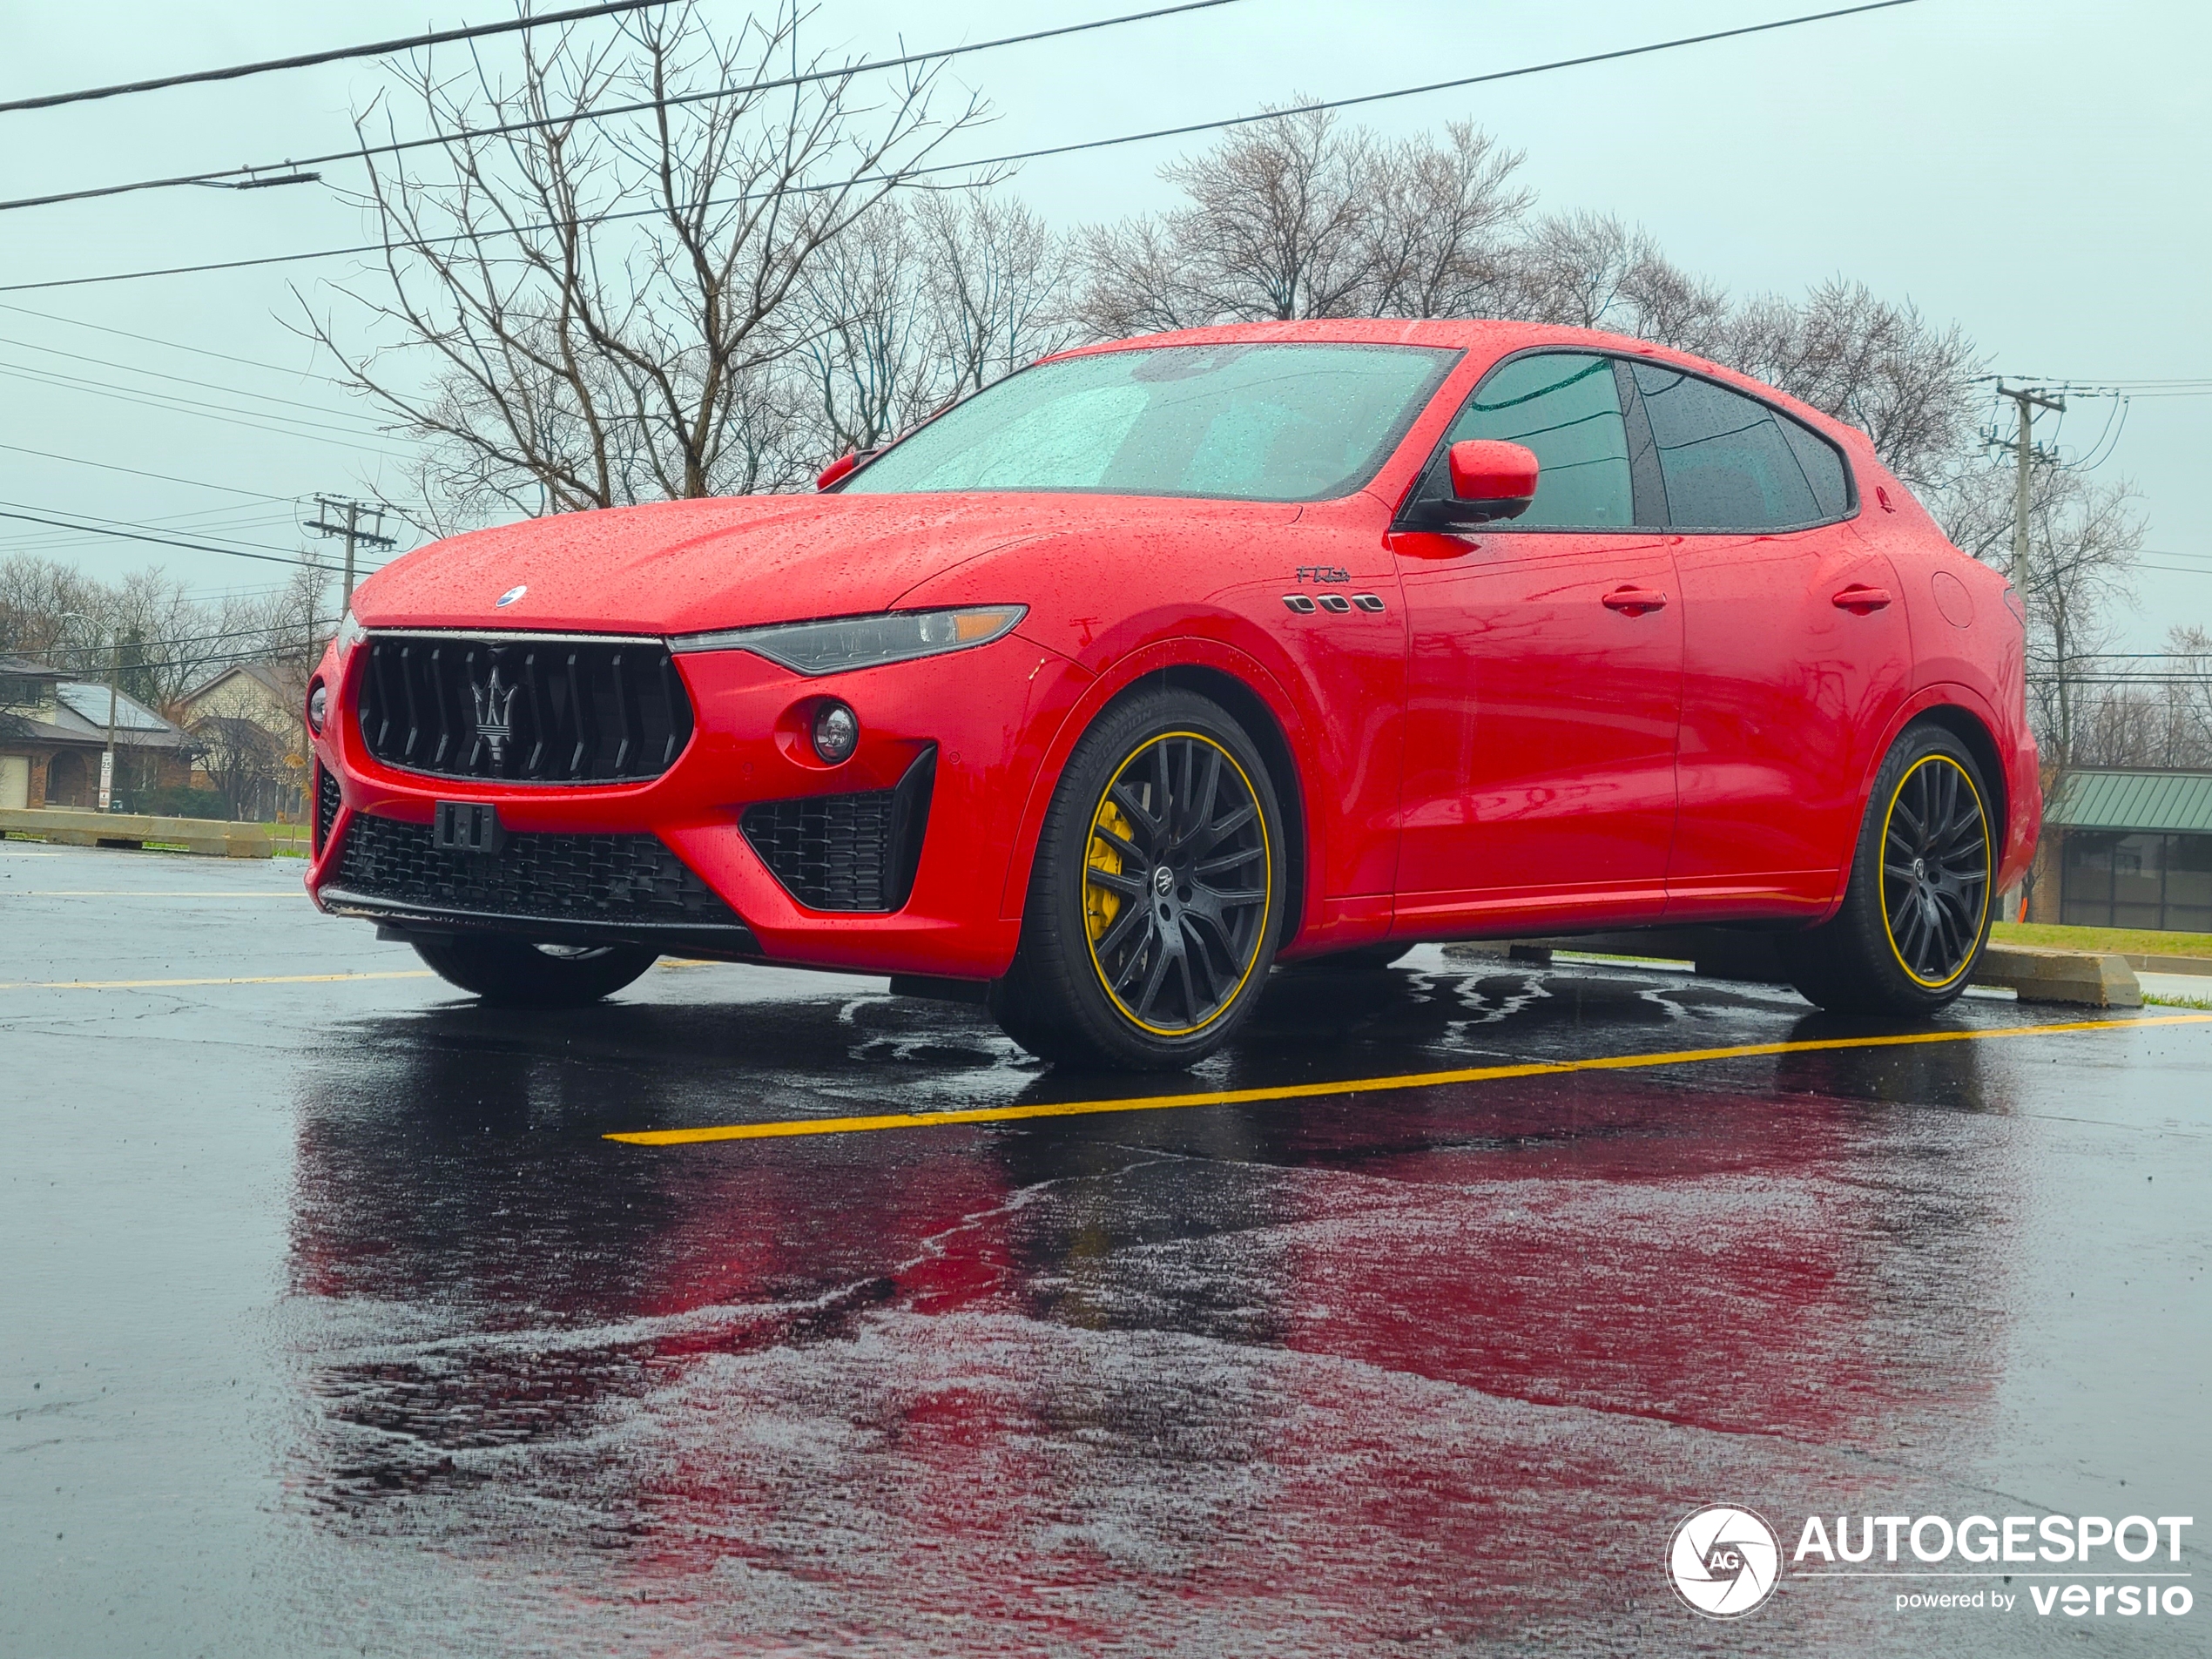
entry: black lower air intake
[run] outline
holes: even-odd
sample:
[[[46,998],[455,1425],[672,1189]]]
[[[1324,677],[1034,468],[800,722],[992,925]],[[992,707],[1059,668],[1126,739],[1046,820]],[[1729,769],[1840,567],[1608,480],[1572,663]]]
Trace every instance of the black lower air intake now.
[[[755,852],[797,903],[817,911],[883,914],[901,908],[910,895],[918,867],[934,786],[936,748],[933,744],[912,764],[898,785],[891,789],[759,803],[745,809],[741,819],[742,831]]]

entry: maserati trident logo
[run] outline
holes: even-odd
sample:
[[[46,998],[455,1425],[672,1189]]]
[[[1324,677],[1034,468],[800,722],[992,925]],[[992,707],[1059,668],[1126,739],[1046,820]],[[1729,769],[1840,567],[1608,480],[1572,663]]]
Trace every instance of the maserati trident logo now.
[[[495,601],[495,608],[504,608],[521,599],[528,592],[527,584],[517,584],[502,593]]]
[[[472,677],[470,684],[475,714],[475,728],[478,738],[489,745],[494,765],[503,765],[506,745],[511,736],[511,707],[516,688],[502,684],[498,664],[493,664],[488,680],[479,685]]]

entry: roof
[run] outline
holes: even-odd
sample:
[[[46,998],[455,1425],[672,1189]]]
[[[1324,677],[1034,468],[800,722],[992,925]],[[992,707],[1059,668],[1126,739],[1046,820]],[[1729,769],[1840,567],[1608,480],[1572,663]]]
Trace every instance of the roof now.
[[[189,705],[234,676],[249,678],[288,707],[294,700],[294,686],[282,676],[275,664],[261,660],[226,665],[185,693],[181,701]]]
[[[2073,829],[2133,831],[2154,833],[2212,833],[2212,771],[2084,769],[2070,773],[2046,818],[2054,826]]]
[[[58,702],[84,718],[93,721],[105,732],[108,723],[111,703],[110,687],[105,683],[64,680],[57,689]],[[112,700],[118,732],[127,729],[140,732],[174,732],[178,729],[158,714],[118,689]]]
[[[52,721],[42,724],[40,737],[51,741],[105,744],[110,691],[105,683],[64,681],[57,689],[57,703]],[[118,691],[115,701],[117,741],[135,747],[188,748],[191,741],[182,730],[126,694]]]
[[[30,658],[0,653],[0,674],[11,676],[57,680],[63,678],[60,671],[46,664]]]

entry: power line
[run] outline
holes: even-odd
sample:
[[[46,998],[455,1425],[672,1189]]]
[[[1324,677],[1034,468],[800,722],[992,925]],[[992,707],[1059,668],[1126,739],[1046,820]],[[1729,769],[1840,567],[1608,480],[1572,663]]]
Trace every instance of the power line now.
[[[366,420],[321,404],[252,391],[244,388],[215,384],[197,379],[9,337],[0,335],[0,345],[37,352],[157,379],[174,381],[206,391],[226,393],[235,396],[278,404],[346,420]]]
[[[1627,58],[1915,3],[1919,0],[1874,0],[1869,3],[1478,75],[1269,111],[914,169],[897,174],[880,174],[831,185],[788,185],[791,193],[849,188],[853,184],[895,183],[912,178],[1008,165],[1024,161],[1231,128],[1307,113],[1337,110]],[[75,278],[0,285],[0,293],[56,289],[149,278],[220,272],[405,249],[421,249],[481,239],[487,233],[480,232],[395,243],[388,242]],[[658,207],[584,215],[562,226],[541,224],[506,226],[501,233],[529,234],[585,225],[657,216],[664,210]],[[710,201],[701,206],[727,206],[731,203]]]
[[[354,58],[385,56],[455,42],[626,13],[668,3],[670,0],[611,0],[603,3],[561,12],[506,20],[497,24],[459,28],[387,41],[63,93],[44,95],[0,103],[0,114],[61,106],[71,104],[158,91],[182,85],[232,80],[273,71],[308,67]]]
[[[0,374],[63,389],[72,390],[257,430],[394,459],[405,457],[373,444],[346,440],[374,436],[370,431],[290,418],[271,412],[263,419],[253,418],[262,412],[205,403],[145,388],[121,387],[85,377],[67,375],[28,366],[0,362]],[[306,428],[314,428],[336,435],[318,436]]]
[[[697,92],[473,129],[459,133],[418,138],[272,164],[154,179],[0,202],[0,212],[112,196],[152,189],[219,184],[226,179],[269,173],[276,167],[306,168],[527,132],[770,91],[884,71],[1237,3],[1242,0],[1182,0],[1182,3],[953,47],[857,63]]]
[[[75,523],[29,511],[13,510],[16,503],[0,503],[0,517],[49,525],[65,529],[93,532],[111,538],[145,543],[204,553],[279,563],[295,568],[304,562],[304,556],[299,554],[280,556],[277,550],[256,552],[152,535],[141,530],[95,523]]]
[[[81,466],[273,502],[296,502],[300,497],[278,496],[189,478],[51,452],[43,451],[12,444],[0,443],[0,449]]]
[[[0,304],[0,310],[159,346],[168,349],[217,359],[284,375],[330,381],[331,377],[315,374],[313,371],[283,368],[203,347],[143,334],[78,319],[17,306]]]

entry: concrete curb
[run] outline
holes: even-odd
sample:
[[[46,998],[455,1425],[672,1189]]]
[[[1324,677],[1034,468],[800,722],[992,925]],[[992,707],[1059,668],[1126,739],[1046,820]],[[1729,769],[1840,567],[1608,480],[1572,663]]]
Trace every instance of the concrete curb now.
[[[149,842],[181,848],[194,854],[234,858],[271,858],[273,854],[273,840],[260,826],[192,819],[48,808],[41,809],[0,809],[0,835],[26,835],[64,845],[91,846],[142,847]]]

